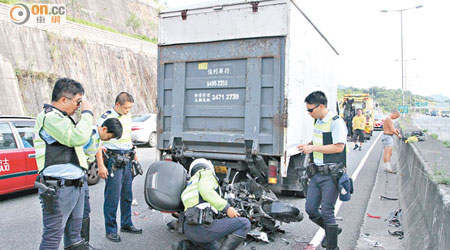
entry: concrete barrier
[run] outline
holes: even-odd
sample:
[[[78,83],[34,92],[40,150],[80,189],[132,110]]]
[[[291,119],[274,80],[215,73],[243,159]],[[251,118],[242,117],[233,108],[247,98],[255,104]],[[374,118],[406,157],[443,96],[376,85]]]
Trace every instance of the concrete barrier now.
[[[402,210],[402,224],[405,235],[405,249],[439,249],[446,250],[450,249],[450,187],[447,185],[437,184],[434,180],[439,176],[446,176],[448,172],[450,164],[450,149],[443,147],[442,143],[428,136],[426,141],[414,143],[402,143],[399,139],[395,140],[395,150],[398,150],[396,162],[398,174],[398,179],[400,203]],[[406,124],[405,132],[418,129],[410,124]]]

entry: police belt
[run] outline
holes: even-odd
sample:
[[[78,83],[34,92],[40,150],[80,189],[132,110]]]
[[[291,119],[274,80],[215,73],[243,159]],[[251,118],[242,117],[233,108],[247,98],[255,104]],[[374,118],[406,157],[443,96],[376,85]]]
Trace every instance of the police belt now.
[[[333,174],[337,172],[345,167],[343,163],[328,163],[320,166],[313,163],[309,165],[309,170],[312,176],[318,173],[325,175]]]
[[[82,187],[84,183],[83,178],[75,179],[74,180],[58,178],[53,177],[43,176],[45,183],[46,184],[59,187],[65,186],[70,187],[68,186]]]
[[[126,157],[130,157],[133,153],[133,149],[123,150],[117,150],[107,149],[106,153],[108,156],[112,156],[121,155]]]
[[[189,225],[202,225],[209,226],[213,223],[214,219],[214,214],[213,210],[209,207],[202,208],[196,207],[191,207],[186,210],[186,211],[184,215],[185,222]]]
[[[106,153],[107,157],[112,159],[113,161],[113,166],[115,166],[117,168],[121,168],[129,164],[129,162],[132,160],[131,157],[135,158],[134,157],[134,152],[132,149],[126,150],[111,150],[107,149]]]

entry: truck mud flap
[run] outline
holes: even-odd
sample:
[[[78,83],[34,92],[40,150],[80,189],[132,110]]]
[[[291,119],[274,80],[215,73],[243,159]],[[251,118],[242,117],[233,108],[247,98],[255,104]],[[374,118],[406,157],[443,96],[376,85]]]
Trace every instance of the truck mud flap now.
[[[309,158],[308,155],[300,154],[292,156],[291,155],[291,159],[289,163],[287,177],[283,178],[282,177],[281,190],[282,191],[305,192],[305,194],[300,194],[297,196],[304,196],[306,193],[305,181],[304,180],[306,177],[306,166],[308,163]]]

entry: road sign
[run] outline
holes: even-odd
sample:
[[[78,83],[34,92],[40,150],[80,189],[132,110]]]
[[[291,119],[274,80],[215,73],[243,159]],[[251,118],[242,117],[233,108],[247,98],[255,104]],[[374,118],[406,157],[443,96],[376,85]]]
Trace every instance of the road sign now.
[[[398,107],[398,111],[401,113],[408,113],[408,106],[406,105],[401,105],[399,106]]]
[[[428,102],[415,102],[415,106],[418,107],[423,107],[428,106]]]

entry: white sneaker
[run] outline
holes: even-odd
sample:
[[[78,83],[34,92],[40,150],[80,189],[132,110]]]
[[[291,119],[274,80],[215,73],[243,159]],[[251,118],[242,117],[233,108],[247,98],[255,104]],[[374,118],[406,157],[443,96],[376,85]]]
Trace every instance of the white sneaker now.
[[[390,162],[386,162],[385,165],[385,172],[390,173],[395,173],[392,168]]]

